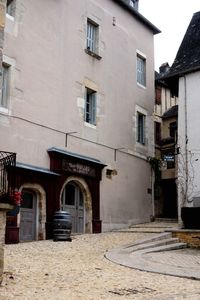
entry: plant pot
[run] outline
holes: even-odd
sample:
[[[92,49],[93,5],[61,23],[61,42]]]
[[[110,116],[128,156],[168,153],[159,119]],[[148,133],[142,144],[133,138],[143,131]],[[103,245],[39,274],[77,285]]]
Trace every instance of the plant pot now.
[[[200,207],[182,207],[181,210],[181,216],[184,226],[185,229],[200,229]]]

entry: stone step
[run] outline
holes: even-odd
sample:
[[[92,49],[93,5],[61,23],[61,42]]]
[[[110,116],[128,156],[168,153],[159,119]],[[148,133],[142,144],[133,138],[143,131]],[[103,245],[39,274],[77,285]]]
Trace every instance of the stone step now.
[[[161,222],[168,223],[173,223],[177,224],[178,223],[178,219],[170,218],[155,218],[155,222],[159,222],[163,223]]]
[[[153,242],[158,241],[165,239],[173,238],[172,237],[172,233],[170,232],[165,232],[167,233],[162,233],[158,235],[154,236],[153,237],[140,240],[137,242],[128,244],[124,247],[126,248],[139,245]]]
[[[137,245],[132,245],[132,247],[128,247],[129,251],[132,252],[133,252],[145,249],[158,247],[161,246],[172,244],[178,243],[179,241],[179,239],[177,238],[167,238],[163,239],[154,241],[150,241],[150,242]]]
[[[142,251],[141,252],[145,251],[144,252],[144,253],[159,252],[174,250],[182,249],[187,248],[187,244],[186,243],[182,243],[181,242],[177,243],[166,245],[161,246],[152,248],[146,249]]]

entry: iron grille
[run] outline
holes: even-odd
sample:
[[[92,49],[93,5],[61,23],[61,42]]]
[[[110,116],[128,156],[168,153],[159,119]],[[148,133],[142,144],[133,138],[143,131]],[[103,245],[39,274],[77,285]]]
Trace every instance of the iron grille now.
[[[15,186],[15,174],[16,158],[16,153],[7,152],[3,151],[0,151],[0,202],[11,203],[13,202],[13,197]]]

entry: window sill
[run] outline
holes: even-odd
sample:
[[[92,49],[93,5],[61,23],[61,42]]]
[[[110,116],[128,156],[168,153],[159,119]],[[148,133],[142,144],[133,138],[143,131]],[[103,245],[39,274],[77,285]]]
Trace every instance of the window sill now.
[[[84,125],[87,127],[94,129],[96,129],[96,125],[91,124],[87,122],[84,122]]]
[[[143,85],[138,82],[137,83],[137,84],[140,88],[145,89],[146,89],[146,86]]]
[[[14,16],[9,15],[11,14],[6,13],[6,18],[7,18],[12,21],[14,22],[15,19]]]
[[[100,56],[96,53],[88,49],[85,49],[85,52],[89,55],[99,60],[101,60],[102,57]]]
[[[137,141],[136,144],[138,147],[145,148],[147,147],[147,144],[145,143],[141,143]]]
[[[8,108],[5,108],[0,106],[0,113],[6,114],[10,113],[9,112]]]

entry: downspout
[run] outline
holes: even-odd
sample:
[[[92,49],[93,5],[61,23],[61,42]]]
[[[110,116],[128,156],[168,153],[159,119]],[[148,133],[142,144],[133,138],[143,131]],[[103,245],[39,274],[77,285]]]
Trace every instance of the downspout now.
[[[187,115],[187,90],[186,77],[184,74],[184,96],[185,114],[185,179],[186,177],[185,186],[185,200],[184,198],[185,204],[188,202],[188,132]]]
[[[154,172],[151,166],[151,186],[152,196],[151,194],[152,198],[152,219],[151,221],[155,220],[155,197],[154,199],[155,195],[154,190],[155,177]]]

